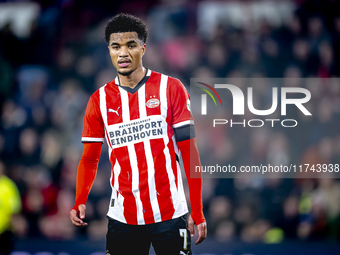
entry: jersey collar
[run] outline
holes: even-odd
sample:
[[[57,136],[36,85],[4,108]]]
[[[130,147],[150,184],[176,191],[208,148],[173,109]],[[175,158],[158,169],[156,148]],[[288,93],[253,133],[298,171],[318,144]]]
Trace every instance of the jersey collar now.
[[[121,86],[120,83],[119,78],[117,75],[115,79],[115,84],[122,88],[128,92],[132,94],[134,94],[137,90],[138,92],[138,89],[146,83],[149,78],[151,74],[151,70],[147,69],[146,73],[145,75],[139,83],[133,88],[128,87],[124,86]]]

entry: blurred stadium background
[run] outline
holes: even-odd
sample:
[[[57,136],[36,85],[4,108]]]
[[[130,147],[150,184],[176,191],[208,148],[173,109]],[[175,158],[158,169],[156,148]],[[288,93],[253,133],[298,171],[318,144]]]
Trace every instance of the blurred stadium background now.
[[[17,1],[0,1],[0,175],[9,177],[17,185],[21,198],[21,211],[12,215],[10,230],[14,233],[16,242],[14,255],[42,255],[103,254],[107,224],[106,215],[110,193],[109,178],[110,168],[104,148],[97,176],[88,200],[86,218],[89,226],[82,229],[74,228],[69,219],[69,212],[74,203],[76,172],[82,149],[80,140],[83,116],[88,98],[96,89],[114,78],[116,74],[110,60],[103,33],[107,19],[120,11],[132,13],[147,21],[150,35],[144,60],[145,67],[180,78],[189,90],[190,78],[239,77],[299,77],[338,78],[340,74],[340,2],[335,0],[255,1],[199,1],[187,0],[139,1],[71,0]],[[208,240],[193,248],[194,254],[340,254],[340,181],[335,179],[204,179],[203,198],[208,227]],[[291,163],[306,162],[340,163],[340,82],[333,82],[307,87],[316,97],[312,119],[297,133],[289,136],[279,130],[268,137],[260,132],[246,140],[241,132],[234,131],[230,141],[219,156],[231,162],[244,154],[250,162],[266,162],[273,151]],[[211,139],[198,130],[200,143],[208,146],[200,147],[202,163],[209,159],[211,150],[217,149],[218,137]],[[0,222],[5,223],[11,217],[5,214],[0,202]],[[301,132],[306,139],[299,140]],[[236,147],[236,143],[244,145]]]

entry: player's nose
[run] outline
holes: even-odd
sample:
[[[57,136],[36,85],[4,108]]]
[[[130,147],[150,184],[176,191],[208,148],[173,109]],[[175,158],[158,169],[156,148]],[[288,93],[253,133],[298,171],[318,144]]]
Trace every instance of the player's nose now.
[[[121,57],[125,57],[128,56],[128,52],[127,47],[121,47],[119,52],[119,56]]]

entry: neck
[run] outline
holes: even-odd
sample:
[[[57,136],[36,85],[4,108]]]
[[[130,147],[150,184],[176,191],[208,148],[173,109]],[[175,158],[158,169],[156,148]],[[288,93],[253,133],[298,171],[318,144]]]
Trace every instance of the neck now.
[[[120,85],[123,86],[133,88],[140,82],[145,75],[146,71],[146,69],[142,66],[140,66],[129,75],[128,76],[124,76],[120,74],[118,74]]]

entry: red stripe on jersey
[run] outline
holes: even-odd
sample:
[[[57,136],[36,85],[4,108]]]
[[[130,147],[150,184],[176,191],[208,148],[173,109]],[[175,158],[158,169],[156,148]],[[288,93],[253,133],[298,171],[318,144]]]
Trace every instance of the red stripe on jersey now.
[[[166,119],[167,123],[171,123],[172,119],[171,114],[172,114],[170,109],[171,109],[168,101],[167,119],[166,117]],[[171,125],[168,125],[167,130],[169,139],[171,139],[172,135],[173,137],[174,131]]]
[[[165,146],[163,140],[164,139],[154,139],[149,141],[150,143],[154,161],[154,165],[158,167],[155,170],[155,179],[156,189],[162,221],[166,220],[171,219],[175,211],[172,200],[172,196],[171,196],[169,180],[166,167],[166,159],[164,153],[157,153],[164,151]]]
[[[133,120],[139,118],[139,115],[138,92],[134,93],[135,94],[128,93],[129,103],[130,120]]]
[[[167,85],[167,111],[166,122],[168,123],[172,123],[173,121],[172,114],[173,116],[172,108],[173,110],[172,103],[173,98],[171,98],[171,93],[170,93],[172,88],[171,83],[172,85],[173,78],[169,77]],[[171,139],[174,133],[173,129],[171,125],[168,125],[167,129],[169,140],[173,140]]]
[[[153,73],[150,77],[146,83],[145,88],[145,94],[146,110],[147,116],[156,115],[160,115],[161,113],[160,94],[160,88],[161,74],[159,73]],[[148,102],[149,100],[153,100],[154,102],[158,102],[154,100],[158,100],[159,104],[157,107],[148,107]]]
[[[109,82],[105,87],[107,114],[108,125],[110,125],[123,122],[122,121],[122,106],[121,99],[118,86],[116,86],[113,82]]]
[[[132,170],[129,157],[128,149],[125,145],[125,147],[115,148],[115,154],[119,163],[121,167],[121,171],[118,177],[119,186],[119,190],[124,199],[123,205],[124,209],[124,216],[127,223],[130,224],[137,225],[137,207],[135,198],[132,192]]]
[[[171,166],[174,174],[176,186],[177,190],[178,188],[178,184],[177,167],[177,163],[175,150],[173,142],[174,141],[170,138],[169,140],[168,147],[170,154],[171,160]],[[172,152],[174,152],[175,153],[170,153]]]
[[[104,124],[101,112],[100,105],[100,93],[98,89],[95,93],[93,93],[88,102],[86,109],[84,118],[84,122],[82,134],[82,138],[104,138],[105,136],[104,128]]]
[[[148,180],[148,168],[146,160],[144,145],[143,143],[138,143],[134,145],[136,152],[138,151],[137,155],[136,153],[139,172],[139,181],[140,197],[143,207],[143,211],[145,224],[155,223],[150,198]]]

